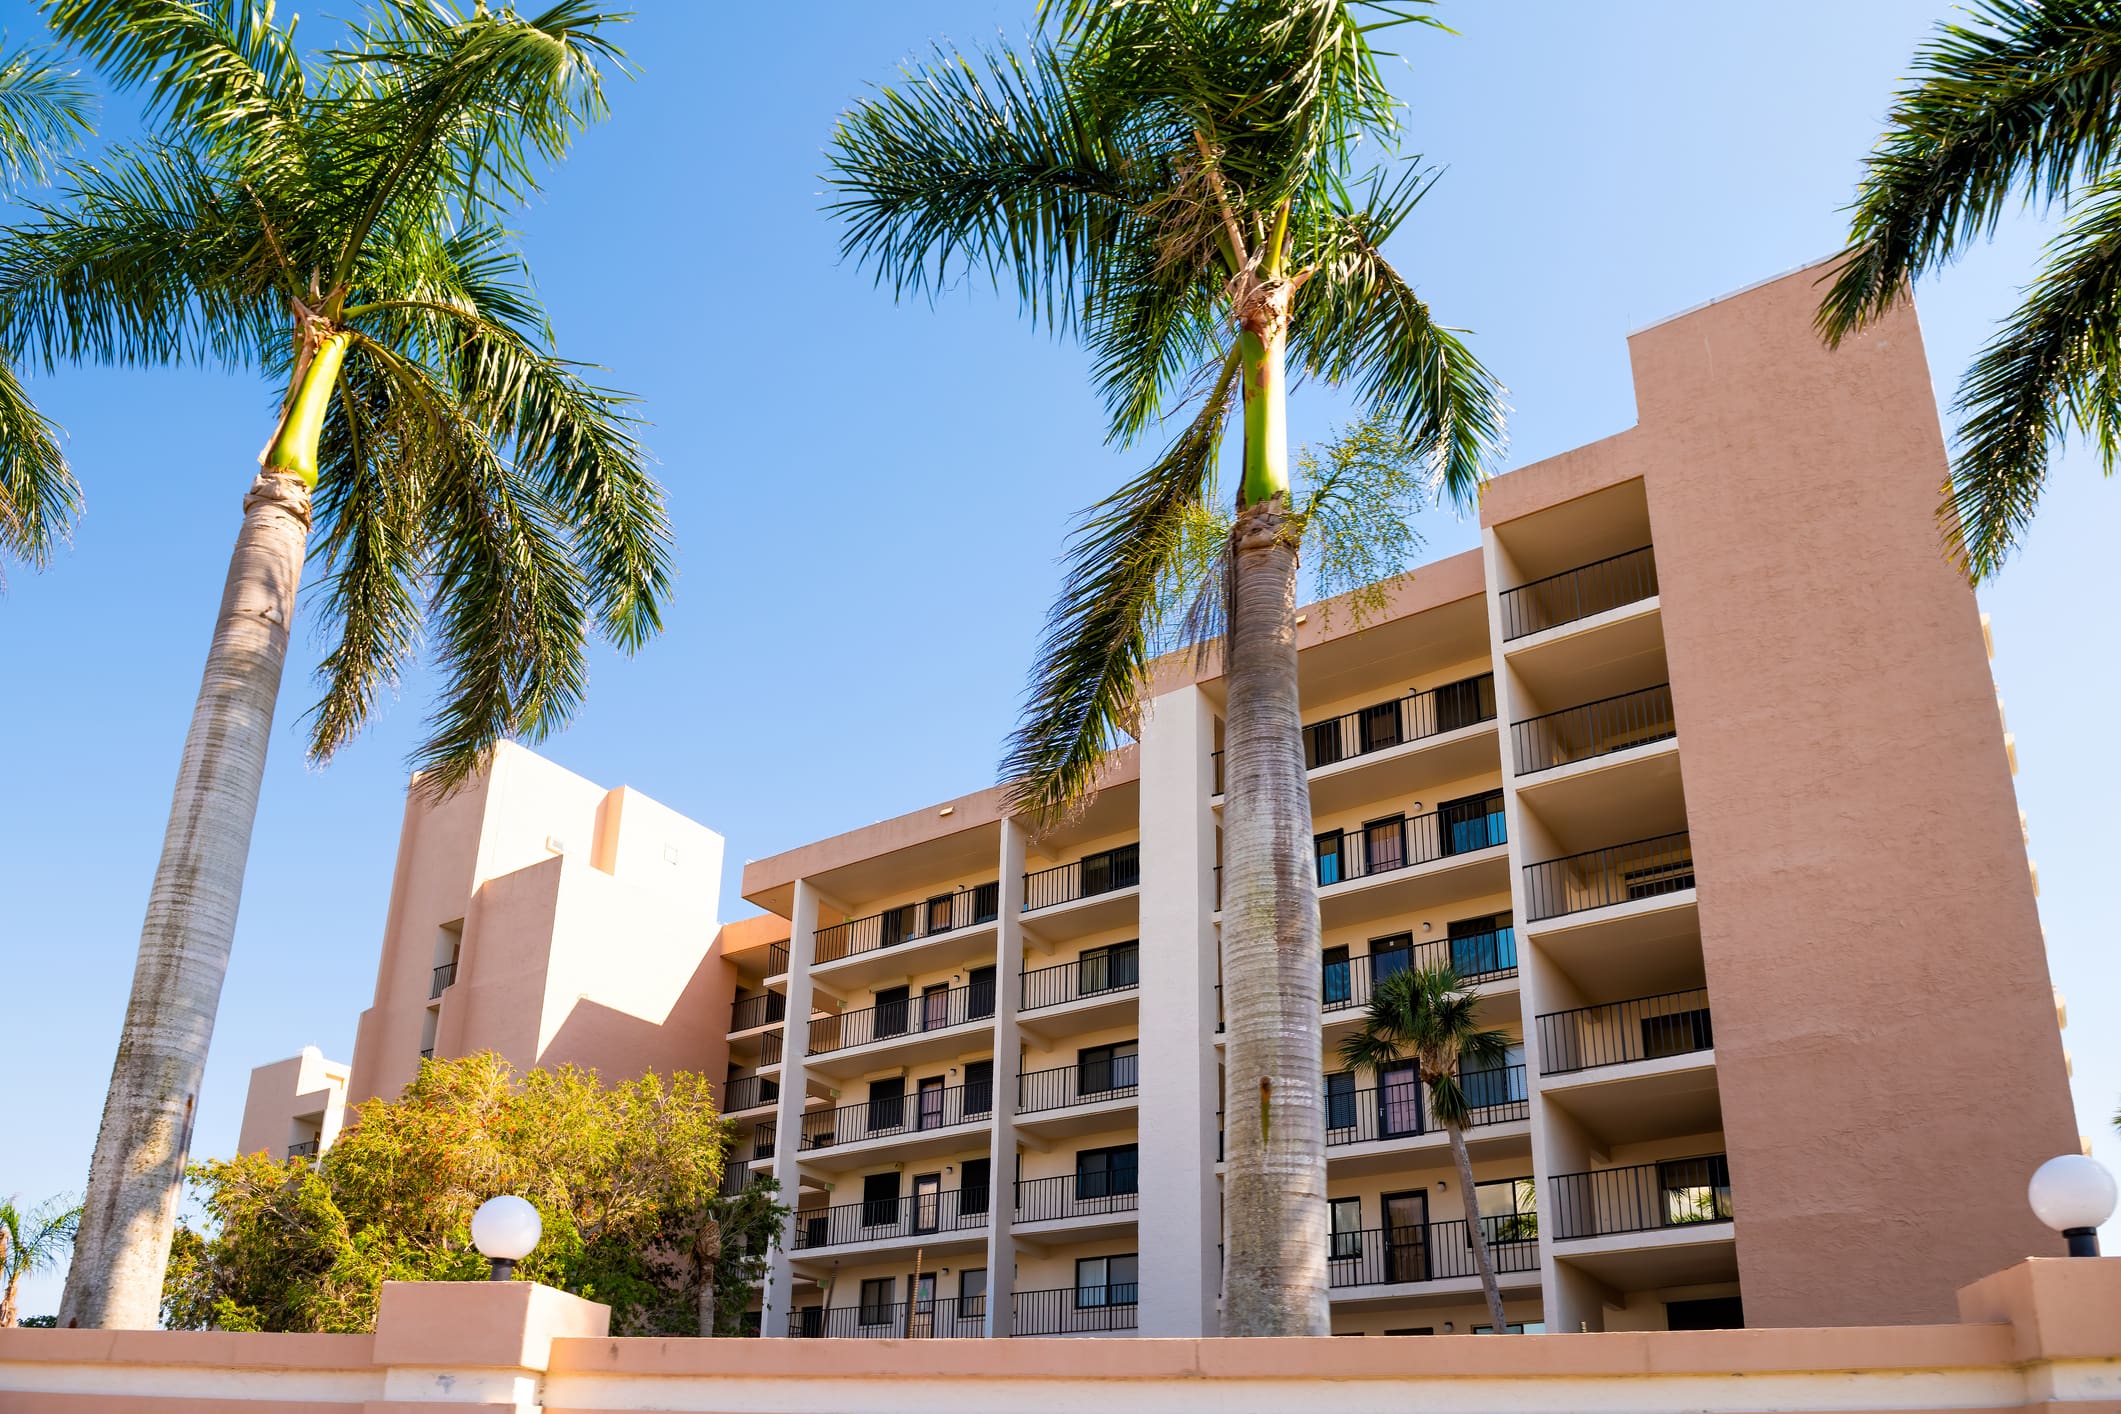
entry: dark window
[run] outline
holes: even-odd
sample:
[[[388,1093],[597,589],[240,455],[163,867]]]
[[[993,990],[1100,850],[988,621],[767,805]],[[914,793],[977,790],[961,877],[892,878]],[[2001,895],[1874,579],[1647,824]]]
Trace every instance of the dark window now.
[[[1727,1160],[1720,1156],[1663,1162],[1658,1165],[1659,1183],[1664,1195],[1666,1225],[1681,1225],[1729,1220],[1733,1217]]]
[[[1326,1127],[1330,1137],[1335,1131],[1346,1132],[1354,1130],[1357,1124],[1356,1077],[1351,1070],[1325,1075],[1326,1115]]]
[[[904,1122],[904,1102],[905,1083],[902,1076],[870,1081],[868,1106],[867,1127],[871,1132],[901,1128]]]
[[[1130,1144],[1079,1151],[1077,1157],[1075,1189],[1077,1200],[1100,1199],[1136,1193],[1138,1182],[1138,1145]]]
[[[1442,852],[1447,855],[1478,850],[1503,843],[1505,839],[1502,792],[1498,789],[1478,795],[1444,802],[1438,808]]]
[[[1476,677],[1434,688],[1434,697],[1438,732],[1448,732],[1495,717],[1494,680],[1492,674]]]
[[[1136,1253],[1106,1257],[1080,1258],[1076,1263],[1075,1302],[1079,1309],[1138,1304],[1138,1258]]]
[[[926,1130],[941,1127],[946,1121],[946,1100],[944,1077],[922,1078],[918,1083],[919,1129]]]
[[[1322,994],[1324,1007],[1331,1008],[1349,1004],[1353,998],[1352,978],[1348,947],[1336,946],[1324,950],[1323,961]]]
[[[1741,1329],[1745,1325],[1741,1298],[1736,1296],[1665,1302],[1669,1330]]]
[[[1348,1260],[1360,1257],[1361,1201],[1359,1197],[1332,1199],[1329,1206],[1330,1226],[1330,1260]]]
[[[885,911],[880,917],[880,947],[888,947],[896,945],[917,934],[920,915],[920,905],[906,905],[901,907]]]
[[[1404,815],[1394,815],[1365,823],[1363,830],[1364,846],[1364,872],[1370,874],[1398,869],[1407,863],[1406,846],[1406,824]]]
[[[1517,965],[1511,914],[1505,913],[1450,921],[1448,926],[1453,970],[1463,979],[1472,979],[1514,970]]]
[[[968,978],[967,1019],[979,1019],[994,1016],[996,1008],[996,967],[989,965],[972,969]]]
[[[1343,759],[1341,725],[1339,718],[1304,729],[1306,747],[1307,767],[1312,768],[1333,764]]]
[[[895,1277],[863,1279],[860,1290],[859,1322],[864,1326],[888,1325],[892,1320],[895,1291]]]
[[[1368,753],[1399,745],[1401,737],[1399,701],[1395,700],[1363,709],[1361,715],[1362,751]]]
[[[1388,1329],[1383,1333],[1388,1336],[1430,1336],[1434,1334],[1434,1327],[1420,1327],[1416,1328],[1396,1328]]]
[[[1710,1049],[1714,1045],[1709,1010],[1697,1009],[1641,1019],[1644,1053],[1647,1058],[1659,1058]]]
[[[1138,1075],[1137,1042],[1130,1041],[1081,1049],[1079,1053],[1077,1093],[1079,1097],[1092,1097],[1116,1090],[1135,1087]]]
[[[960,1320],[983,1318],[987,1289],[987,1272],[985,1268],[962,1269],[959,1276],[958,1315]]]
[[[1089,949],[1081,954],[1078,963],[1078,994],[1085,996],[1133,987],[1139,984],[1139,945],[1135,940],[1102,947]]]
[[[908,1029],[909,988],[904,986],[875,989],[874,995],[873,1036],[879,1038],[900,1035]]]
[[[1534,1179],[1528,1177],[1480,1182],[1475,1186],[1475,1207],[1481,1218],[1484,1234],[1491,1243],[1530,1242],[1537,1239],[1536,1185]]]
[[[1387,979],[1410,968],[1413,959],[1411,934],[1398,934],[1370,940],[1369,949],[1372,993]]]
[[[1336,830],[1314,837],[1314,846],[1318,875],[1318,885],[1325,886],[1339,882],[1346,876],[1343,866],[1344,840],[1343,831]]]
[[[1085,857],[1081,862],[1082,895],[1086,897],[1136,885],[1139,881],[1139,844],[1129,844]]]
[[[926,934],[934,934],[949,931],[953,926],[954,895],[945,894],[932,897],[926,901]]]
[[[802,1333],[805,1338],[820,1338],[823,1334],[825,1322],[823,1306],[819,1305],[810,1305],[802,1308],[800,1312]]]
[[[989,1211],[991,1180],[991,1159],[984,1157],[965,1160],[961,1166],[961,1192],[959,1212],[967,1216],[984,1214]]]
[[[972,907],[972,922],[981,923],[994,921],[998,913],[998,882],[992,882],[978,886],[973,892]]]
[[[968,1062],[964,1068],[963,1114],[968,1119],[991,1114],[993,1107],[993,1061],[989,1059]]]
[[[862,1223],[865,1228],[895,1224],[898,1217],[900,1190],[900,1177],[896,1172],[867,1175],[863,1181]]]
[[[828,1242],[829,1216],[823,1213],[813,1215],[804,1215],[803,1220],[804,1232],[803,1247],[814,1248],[823,1246]]]

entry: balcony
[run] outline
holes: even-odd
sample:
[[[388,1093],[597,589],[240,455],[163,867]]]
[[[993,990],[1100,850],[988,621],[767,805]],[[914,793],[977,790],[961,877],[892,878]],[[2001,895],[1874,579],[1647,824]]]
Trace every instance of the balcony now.
[[[1585,852],[1524,867],[1529,921],[1539,921],[1617,905],[1635,903],[1694,890],[1695,882],[1689,832],[1681,832]]]
[[[1503,591],[1500,596],[1502,637],[1508,643],[1657,596],[1658,584],[1653,550],[1646,546]]]
[[[1018,1116],[1038,1115],[1133,1098],[1138,1094],[1138,1055],[1129,1054],[1019,1075]]]
[[[444,991],[455,981],[458,963],[455,959],[450,962],[433,968],[430,996],[429,1000],[439,999]]]
[[[989,1222],[988,1189],[980,1188],[972,1191],[952,1190],[855,1203],[796,1214],[794,1249],[802,1251],[855,1244],[923,1238],[968,1231],[984,1231]]]
[[[788,974],[790,966],[790,956],[788,946],[782,943],[769,944],[769,966],[768,977]]]
[[[1316,772],[1493,720],[1497,712],[1492,672],[1380,702],[1302,728],[1307,771]],[[1212,753],[1215,796],[1224,794],[1224,751]]]
[[[875,1338],[879,1339],[976,1338],[985,1336],[986,1298],[935,1298],[914,1302],[828,1308],[816,1307],[790,1313],[789,1335],[794,1338]]]
[[[1479,1277],[1468,1224],[1461,1219],[1398,1227],[1333,1233],[1329,1237],[1328,1275],[1330,1289],[1340,1290]],[[1487,1217],[1481,1220],[1490,1258],[1497,1275],[1539,1272],[1536,1214],[1528,1213]]]
[[[939,937],[994,922],[998,914],[998,882],[990,882],[815,930],[813,963],[820,966],[906,944]]]
[[[1558,1241],[1679,1229],[1690,1230],[1734,1220],[1727,1157],[1719,1154],[1554,1176],[1554,1234]]]
[[[946,1088],[932,1087],[907,1095],[874,1098],[865,1103],[807,1113],[803,1119],[801,1149],[808,1154],[844,1146],[918,1137],[931,1132],[947,1131],[992,1117],[993,1087],[989,1081]]]
[[[748,1148],[740,1146],[732,1161],[740,1157],[743,1163],[770,1160],[775,1157],[777,1149],[777,1121],[769,1119],[756,1122],[753,1127],[751,1141]]]
[[[892,1044],[912,1044],[932,1035],[992,1019],[996,1009],[996,988],[992,975],[967,985],[879,1003],[871,1007],[811,1019],[808,1052],[812,1056]]]
[[[1425,1085],[1410,1078],[1378,1088],[1346,1090],[1326,1095],[1326,1146],[1330,1148],[1405,1140],[1441,1134]],[[1517,1065],[1460,1074],[1460,1084],[1468,1099],[1470,1128],[1480,1128],[1529,1119],[1526,1067]]]
[[[1706,989],[1689,990],[1542,1015],[1537,1018],[1541,1075],[1556,1076],[1713,1050],[1713,1035]]]
[[[1020,1011],[1026,1012],[1068,1005],[1094,998],[1104,998],[1135,991],[1139,985],[1139,944],[1131,942],[1088,953],[1072,962],[1026,971],[1020,975]]]
[[[1520,778],[1675,738],[1676,723],[1669,683],[1514,722],[1511,729],[1516,772]]]
[[[774,1077],[751,1074],[729,1078],[725,1083],[722,1110],[723,1114],[734,1114],[775,1104],[779,1095],[779,1081]]]
[[[1514,928],[1500,928],[1360,955],[1328,960],[1323,964],[1322,1009],[1326,1014],[1369,1006],[1376,984],[1400,973],[1449,966],[1463,983],[1484,983],[1516,977],[1518,969]]]
[[[735,1034],[782,1022],[785,1018],[787,999],[783,993],[767,992],[733,1001],[729,1033]]]
[[[1135,1213],[1138,1205],[1138,1179],[1131,1167],[1114,1171],[1084,1172],[1034,1180],[1018,1181],[1015,1185],[1015,1220],[1019,1225]]]
[[[307,1158],[314,1159],[320,1154],[320,1141],[315,1139],[293,1143],[288,1148],[286,1154],[287,1159]]]
[[[1129,844],[1090,855],[1075,862],[1024,874],[1024,912],[1029,913],[1134,887],[1140,882],[1138,844]]]
[[[785,1042],[784,1033],[779,1030],[766,1032],[760,1039],[760,1053],[758,1063],[760,1067],[772,1067],[781,1065]]]
[[[1014,1293],[1012,1334],[1019,1336],[1040,1336],[1136,1329],[1139,1291],[1135,1283]]]

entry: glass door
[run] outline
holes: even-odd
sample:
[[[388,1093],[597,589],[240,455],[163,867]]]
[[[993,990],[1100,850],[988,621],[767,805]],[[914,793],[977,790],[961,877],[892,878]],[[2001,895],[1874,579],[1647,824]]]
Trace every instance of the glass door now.
[[[1428,1234],[1427,1192],[1420,1190],[1384,1194],[1385,1280],[1393,1283],[1426,1281],[1430,1274]]]
[[[932,1233],[938,1230],[940,1218],[941,1175],[936,1173],[918,1175],[914,1178],[911,1208],[911,1231],[920,1234]]]
[[[918,1086],[919,1128],[925,1130],[940,1127],[945,1121],[945,1106],[944,1079],[940,1077],[930,1077],[921,1080]]]
[[[1396,1138],[1424,1132],[1425,1119],[1421,1085],[1416,1065],[1403,1063],[1380,1070],[1378,1094],[1380,1138]]]

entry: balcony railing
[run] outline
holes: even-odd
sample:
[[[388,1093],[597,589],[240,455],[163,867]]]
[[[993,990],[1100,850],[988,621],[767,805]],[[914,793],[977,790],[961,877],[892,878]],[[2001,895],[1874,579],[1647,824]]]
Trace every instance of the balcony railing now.
[[[1554,1176],[1554,1234],[1559,1240],[1729,1222],[1733,1216],[1727,1156],[1718,1154],[1620,1168]]]
[[[760,1055],[759,1064],[763,1066],[778,1065],[783,1059],[784,1033],[778,1030],[767,1032],[760,1040]]]
[[[1023,910],[1027,912],[1135,886],[1139,883],[1139,844],[1129,844],[1070,863],[1024,875],[1025,895]]]
[[[777,1149],[777,1120],[760,1120],[754,1124],[748,1152],[744,1156],[744,1161],[774,1159]]]
[[[1655,596],[1659,590],[1652,548],[1643,547],[1504,591],[1500,596],[1501,621],[1504,640],[1510,641]]]
[[[779,1082],[777,1078],[753,1074],[730,1078],[724,1085],[723,1113],[734,1113],[776,1103],[779,1095]]]
[[[862,1242],[939,1234],[987,1227],[989,1192],[983,1186],[968,1193],[962,1190],[939,1191],[797,1212],[795,1226],[795,1248],[804,1250]]]
[[[1524,776],[1595,757],[1671,739],[1677,734],[1670,686],[1664,684],[1531,718],[1512,724],[1512,734],[1517,775]]]
[[[1087,1172],[1015,1183],[1015,1219],[1021,1223],[1136,1211],[1138,1203],[1138,1180],[1134,1170],[1122,1168],[1116,1171]]]
[[[1525,866],[1527,916],[1534,921],[1688,890],[1696,887],[1689,832],[1682,832],[1605,848]]]
[[[429,1000],[439,999],[443,992],[454,982],[458,964],[454,961],[433,968],[430,996]]]
[[[320,1152],[320,1140],[313,1139],[294,1143],[288,1147],[286,1157],[290,1159],[301,1158],[315,1158]]]
[[[879,1003],[871,1007],[812,1019],[809,1030],[808,1054],[815,1055],[871,1044],[878,1041],[942,1030],[995,1016],[997,990],[992,976],[967,986]]]
[[[781,943],[769,944],[769,977],[785,974],[790,970],[790,956],[788,947]]]
[[[985,1297],[967,1298],[936,1298],[917,1302],[826,1308],[811,1308],[790,1313],[789,1336],[796,1338],[875,1338],[879,1339],[976,1338],[984,1336],[986,1308]]]
[[[1327,961],[1323,964],[1322,1011],[1329,1012],[1368,1006],[1377,983],[1399,973],[1449,965],[1462,982],[1484,982],[1515,976],[1518,970],[1513,927],[1427,941],[1408,947]]]
[[[1410,1138],[1439,1130],[1426,1085],[1410,1079],[1377,1088],[1359,1089],[1326,1095],[1326,1144],[1328,1148],[1386,1140]],[[1526,1070],[1523,1064],[1460,1074],[1460,1085],[1468,1100],[1470,1125],[1476,1127],[1527,1119],[1529,1110]]]
[[[1086,998],[1133,990],[1139,986],[1139,952],[1137,943],[1127,943],[1086,955],[1073,962],[1027,971],[1021,974],[1020,1010],[1027,1011],[1065,1004]]]
[[[1319,886],[1390,872],[1506,843],[1504,816],[1498,803],[1492,811],[1475,813],[1455,812],[1447,820],[1440,811],[1383,825],[1321,835],[1314,844]]]
[[[1020,1074],[1017,1114],[1028,1114],[1130,1097],[1138,1094],[1138,1055],[1122,1055],[1103,1060]]]
[[[1019,1336],[1040,1336],[1082,1332],[1136,1329],[1139,1287],[1133,1283],[1014,1293],[1012,1333]]]
[[[1302,728],[1308,771],[1494,719],[1497,712],[1492,672],[1370,705]],[[1224,793],[1224,751],[1212,753],[1215,794]]]
[[[816,930],[814,937],[814,962],[821,964],[994,921],[998,913],[998,883],[991,882]]]
[[[1468,1223],[1460,1219],[1393,1227],[1334,1233],[1328,1236],[1328,1285],[1334,1289],[1421,1282],[1479,1276]],[[1538,1271],[1539,1267],[1536,1213],[1490,1216],[1481,1220],[1491,1262],[1497,1274]]]
[[[421,1049],[420,1054],[423,1059],[432,1059],[435,1054],[435,1046],[429,1045]]]
[[[1538,1016],[1541,1074],[1551,1075],[1712,1050],[1713,1036],[1706,989],[1694,989]]]
[[[893,1137],[939,1129],[991,1116],[993,1104],[993,1087],[990,1081],[946,1088],[934,1088],[900,1096],[878,1097],[862,1104],[809,1112],[803,1118],[802,1149],[812,1151],[866,1140]]]
[[[786,1013],[787,997],[780,992],[768,992],[736,1000],[732,1004],[730,1032],[739,1032],[783,1021]]]

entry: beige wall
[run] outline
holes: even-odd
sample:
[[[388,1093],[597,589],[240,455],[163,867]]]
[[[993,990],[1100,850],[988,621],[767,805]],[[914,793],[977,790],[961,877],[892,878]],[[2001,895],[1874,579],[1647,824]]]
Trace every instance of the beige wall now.
[[[347,1096],[349,1066],[328,1060],[312,1045],[296,1056],[252,1069],[237,1149],[240,1154],[266,1153],[275,1159],[284,1158],[290,1145],[313,1140],[328,1148],[342,1126]]]

